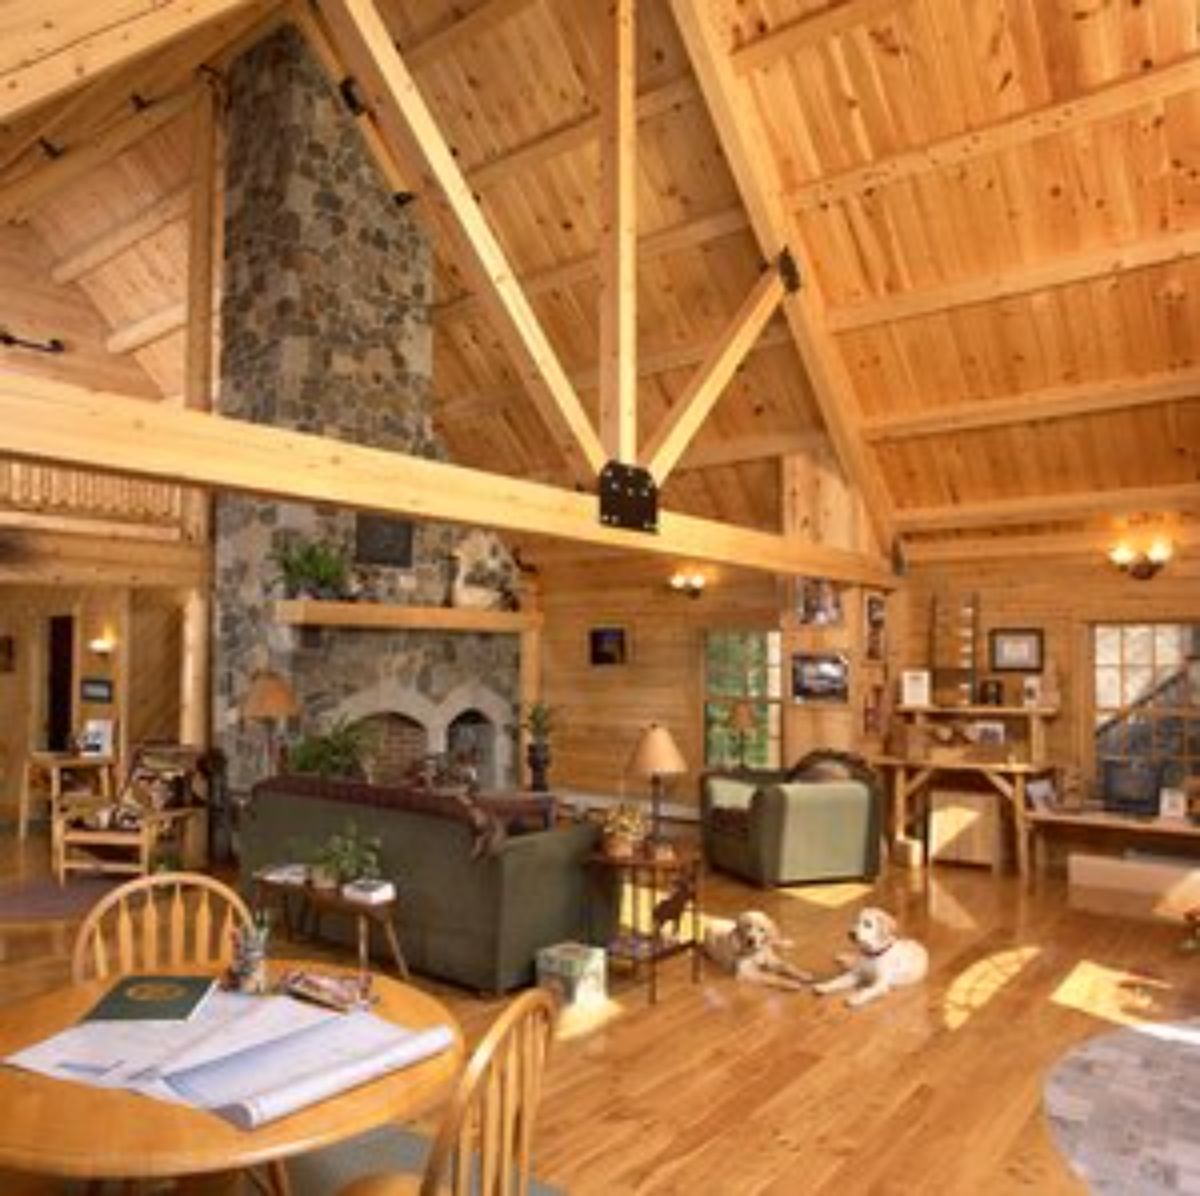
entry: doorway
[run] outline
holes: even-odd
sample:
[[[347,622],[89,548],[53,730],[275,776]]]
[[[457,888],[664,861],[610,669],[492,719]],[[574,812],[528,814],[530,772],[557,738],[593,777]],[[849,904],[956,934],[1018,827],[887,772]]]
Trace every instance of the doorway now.
[[[46,689],[46,747],[52,751],[68,751],[72,748],[75,659],[75,619],[72,615],[52,616],[48,621]]]

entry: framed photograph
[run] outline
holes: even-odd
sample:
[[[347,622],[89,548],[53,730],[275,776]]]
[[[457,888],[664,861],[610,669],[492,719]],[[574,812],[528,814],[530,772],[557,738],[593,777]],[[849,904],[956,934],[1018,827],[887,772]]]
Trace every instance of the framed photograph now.
[[[1040,672],[1043,667],[1043,631],[1037,627],[1017,629],[993,629],[989,633],[990,670],[994,672]]]
[[[923,669],[908,669],[901,672],[901,705],[905,707],[927,707],[931,705],[931,671]]]
[[[408,569],[413,567],[414,526],[412,521],[370,513],[360,513],[356,515],[355,532],[355,559],[358,564],[377,565]]]
[[[1021,678],[1022,694],[1022,705],[1028,708],[1035,708],[1042,705],[1043,693],[1042,677],[1036,673]]]
[[[81,683],[81,700],[86,703],[97,704],[111,704],[114,697],[114,686],[112,680],[104,678],[82,678]]]
[[[865,598],[864,611],[864,655],[866,660],[873,662],[882,662],[885,657],[886,599],[882,594],[868,593]]]
[[[16,662],[15,637],[11,635],[2,635],[0,639],[0,674],[11,673],[15,672]]]
[[[799,622],[806,625],[825,626],[839,626],[844,619],[841,592],[832,580],[821,578],[798,578],[795,584],[795,610]]]
[[[975,743],[982,746],[1003,746],[1006,742],[1006,724],[1001,720],[978,720],[973,725],[973,732],[968,738]]]
[[[849,677],[849,666],[847,657],[840,653],[797,653],[792,656],[792,698],[796,703],[846,703],[848,699]]]
[[[616,626],[605,626],[588,629],[588,654],[589,664],[595,667],[622,666],[629,664],[631,645],[627,628]]]
[[[81,738],[81,751],[83,755],[107,757],[113,755],[115,742],[115,725],[112,719],[90,719],[85,721]]]
[[[1162,787],[1159,794],[1159,814],[1161,818],[1182,820],[1188,816],[1188,804],[1186,791],[1182,788],[1176,787]]]

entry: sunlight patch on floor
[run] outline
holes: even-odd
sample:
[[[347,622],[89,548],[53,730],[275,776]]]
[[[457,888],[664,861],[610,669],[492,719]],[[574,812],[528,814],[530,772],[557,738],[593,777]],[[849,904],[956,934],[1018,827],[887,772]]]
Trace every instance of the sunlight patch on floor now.
[[[973,931],[977,929],[978,924],[975,918],[951,892],[947,886],[939,881],[931,870],[927,884],[929,916],[936,922],[954,930]]]
[[[1147,1018],[1159,1015],[1163,1005],[1162,999],[1170,990],[1170,986],[1159,980],[1112,968],[1087,960],[1081,960],[1051,995],[1051,1002],[1120,1025],[1138,1025]]]
[[[790,888],[780,888],[774,891],[779,895],[788,897],[824,908],[839,909],[865,899],[872,893],[872,886],[861,883],[840,883]]]
[[[958,975],[951,984],[943,1000],[943,1021],[948,1029],[955,1030],[965,1025],[972,1015],[984,1007],[997,993],[1018,976],[1021,971],[1041,953],[1041,947],[1028,946],[1001,951],[975,962]]]
[[[610,998],[606,998],[602,1001],[585,1002],[564,1008],[561,1012],[556,1031],[556,1039],[560,1041],[569,1041],[582,1038],[605,1027],[627,1011],[620,1001]]]

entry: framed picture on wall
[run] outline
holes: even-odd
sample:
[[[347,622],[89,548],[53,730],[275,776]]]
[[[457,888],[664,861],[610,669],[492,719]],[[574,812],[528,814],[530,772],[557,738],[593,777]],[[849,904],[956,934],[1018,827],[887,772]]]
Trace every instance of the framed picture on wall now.
[[[15,637],[11,635],[2,635],[0,639],[0,674],[11,673],[15,672],[16,662]]]
[[[1043,667],[1043,631],[1039,628],[1020,628],[1016,629],[992,629],[989,633],[990,672],[1040,672]]]
[[[604,626],[588,629],[588,656],[589,664],[595,667],[623,666],[629,664],[631,649],[630,637],[626,628],[619,626]]]
[[[90,719],[85,721],[80,742],[82,755],[107,757],[113,755],[115,743],[115,725],[112,719]]]
[[[86,703],[97,704],[111,704],[114,696],[114,686],[112,680],[105,678],[86,677],[81,680],[80,691],[81,700]]]
[[[886,599],[881,593],[866,593],[864,608],[864,656],[867,661],[880,662],[884,660],[886,648],[885,636],[886,626]]]
[[[849,661],[843,653],[795,653],[792,657],[792,700],[797,703],[844,703],[848,701],[849,679]]]

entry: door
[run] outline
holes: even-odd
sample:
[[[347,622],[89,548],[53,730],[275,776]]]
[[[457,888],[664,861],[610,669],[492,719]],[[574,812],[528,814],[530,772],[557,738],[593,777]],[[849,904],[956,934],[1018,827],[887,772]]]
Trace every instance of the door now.
[[[73,718],[75,626],[74,616],[51,616],[48,628],[46,747],[52,751],[66,751],[72,748]]]

